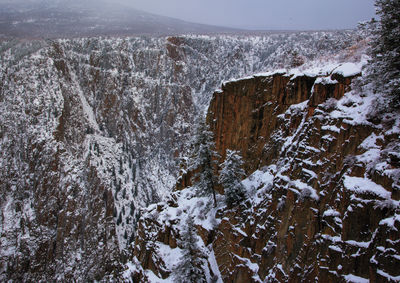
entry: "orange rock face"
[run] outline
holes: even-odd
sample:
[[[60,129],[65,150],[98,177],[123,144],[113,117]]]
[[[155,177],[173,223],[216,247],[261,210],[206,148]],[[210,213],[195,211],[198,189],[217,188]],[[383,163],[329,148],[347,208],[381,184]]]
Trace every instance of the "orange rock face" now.
[[[296,129],[301,121],[300,115],[290,120],[290,125],[283,125],[280,116],[292,105],[301,103],[307,100],[309,108],[313,112],[316,106],[331,98],[340,99],[346,91],[350,91],[351,78],[347,78],[336,84],[314,84],[316,77],[300,76],[293,79],[283,73],[265,77],[256,77],[226,84],[222,87],[222,92],[215,92],[209,108],[207,120],[214,132],[217,151],[223,156],[228,148],[240,151],[246,162],[246,169],[249,173],[275,160],[278,156],[277,149],[279,145],[275,146],[271,140],[273,133],[282,127],[287,127],[286,131]]]
[[[385,177],[373,170],[368,172],[361,163],[351,163],[350,158],[363,154],[364,150],[360,148],[361,143],[376,130],[372,126],[354,125],[342,119],[331,119],[323,117],[335,108],[326,101],[331,98],[340,99],[350,89],[351,78],[336,76],[336,81],[327,84],[315,82],[316,78],[300,77],[293,79],[279,74],[268,77],[257,77],[223,85],[222,92],[215,93],[211,103],[207,120],[214,132],[217,149],[223,156],[227,149],[239,150],[243,155],[248,173],[267,165],[280,163],[284,168],[275,178],[270,190],[270,196],[259,204],[243,211],[239,209],[234,213],[224,213],[213,245],[224,282],[256,282],[253,271],[246,269],[249,276],[237,266],[245,266],[244,262],[234,262],[238,258],[247,259],[258,266],[257,276],[262,280],[273,280],[294,282],[311,281],[331,282],[343,280],[348,273],[377,282],[385,279],[378,271],[380,267],[397,276],[399,272],[383,261],[372,262],[375,255],[383,259],[382,251],[372,248],[385,242],[387,235],[380,238],[372,235],[384,233],[386,228],[378,223],[393,213],[393,208],[378,208],[375,202],[381,198],[371,195],[364,195],[358,199],[343,187],[343,174],[362,177],[367,176],[393,194],[392,198],[398,201],[398,194],[392,190],[393,179],[387,183]],[[299,195],[293,180],[300,180],[318,193],[317,197]],[[384,138],[384,144],[388,144],[394,140],[389,136]],[[234,236],[234,230],[240,229],[245,233]],[[398,242],[391,247],[399,253]],[[246,221],[237,223],[238,216]],[[388,234],[395,232],[396,228],[392,228]],[[300,107],[290,107],[296,104]]]

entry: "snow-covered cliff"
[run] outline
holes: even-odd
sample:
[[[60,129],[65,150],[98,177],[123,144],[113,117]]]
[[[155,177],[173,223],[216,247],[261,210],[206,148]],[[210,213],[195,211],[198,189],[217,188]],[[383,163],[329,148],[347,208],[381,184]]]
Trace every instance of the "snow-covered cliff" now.
[[[206,111],[214,90],[224,81],[258,72],[298,65],[318,57],[330,58],[340,50],[351,47],[358,39],[351,31],[332,32],[287,33],[255,36],[191,36],[173,37],[97,38],[45,41],[2,41],[0,45],[0,165],[0,229],[0,280],[96,280],[119,277],[122,273],[128,244],[135,240],[135,232],[141,209],[168,196],[178,177],[181,158],[186,156],[186,144],[191,134],[193,120]]]
[[[187,218],[192,219],[196,233],[195,248],[201,261],[194,265],[186,262],[189,267],[203,270],[203,279],[209,282],[398,282],[400,277],[399,269],[400,243],[398,233],[400,226],[400,165],[399,161],[400,137],[400,116],[397,110],[386,113],[381,120],[373,113],[382,94],[371,91],[371,85],[364,82],[363,65],[367,63],[366,57],[350,54],[347,59],[353,58],[353,62],[326,62],[322,65],[314,64],[287,71],[276,71],[252,76],[225,83],[214,94],[208,110],[207,121],[214,135],[216,149],[223,159],[227,150],[238,150],[243,157],[248,175],[242,182],[247,196],[240,204],[229,207],[222,189],[216,186],[218,206],[213,206],[212,196],[203,196],[191,185],[190,172],[183,176],[177,190],[165,201],[148,207],[141,219],[132,257],[126,268],[125,278],[153,282],[174,282],[179,279],[181,270],[176,268],[188,259],[182,256],[188,249],[182,236],[188,233]]]

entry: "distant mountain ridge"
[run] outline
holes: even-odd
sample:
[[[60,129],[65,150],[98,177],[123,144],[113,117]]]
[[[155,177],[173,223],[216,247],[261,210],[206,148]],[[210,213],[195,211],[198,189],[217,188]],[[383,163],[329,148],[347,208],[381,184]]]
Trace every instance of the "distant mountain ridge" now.
[[[91,1],[93,0],[79,1],[74,0],[68,1],[38,1],[34,0],[27,3],[18,2],[8,2],[0,3],[0,37],[43,38],[77,37],[86,36],[106,36],[139,35],[147,34],[156,35],[170,35],[188,33],[219,33],[240,31],[236,29],[200,24],[192,23],[168,17],[157,15],[142,11],[117,3],[111,3],[103,1]]]

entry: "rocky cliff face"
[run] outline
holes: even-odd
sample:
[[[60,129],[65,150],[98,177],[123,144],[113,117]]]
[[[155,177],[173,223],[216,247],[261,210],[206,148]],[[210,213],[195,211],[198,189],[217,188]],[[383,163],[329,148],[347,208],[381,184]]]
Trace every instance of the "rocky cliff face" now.
[[[394,278],[399,275],[389,257],[395,261],[400,248],[394,238],[400,222],[393,222],[396,226],[387,225],[389,219],[396,219],[399,198],[398,175],[389,174],[400,169],[384,152],[394,150],[393,145],[399,143],[399,136],[390,131],[385,134],[380,127],[367,121],[357,121],[355,117],[341,117],[335,113],[337,103],[350,88],[351,78],[333,74],[330,78],[319,79],[303,76],[292,78],[279,75],[260,77],[227,84],[220,93],[216,93],[211,103],[208,119],[215,134],[217,150],[222,154],[228,149],[236,149],[242,151],[249,173],[268,165],[274,178],[268,189],[268,197],[255,207],[228,213],[218,226],[214,246],[222,251],[229,250],[231,257],[215,255],[221,266],[235,266],[231,260],[237,256],[248,258],[259,266],[258,276],[262,279],[275,277],[281,281],[319,280],[323,282],[344,280],[350,274],[380,282],[388,279],[383,274],[389,274]],[[249,270],[234,272],[229,268],[222,275],[224,281],[243,282],[250,281],[254,274]],[[245,232],[235,239],[229,240],[231,232],[236,227]],[[382,149],[383,153],[372,157],[371,148]],[[356,102],[349,100],[345,108],[357,107]],[[244,223],[239,220],[243,216],[248,220]]]
[[[226,83],[214,94],[207,116],[207,121],[214,133],[217,150],[223,157],[227,149],[239,150],[244,157],[246,170],[251,175],[242,182],[247,189],[248,200],[238,207],[227,209],[223,202],[223,195],[218,196],[219,206],[213,209],[206,198],[196,197],[191,186],[175,192],[169,201],[149,208],[142,219],[135,245],[134,260],[140,262],[140,274],[152,281],[154,277],[171,278],[174,273],[170,255],[179,254],[179,241],[183,223],[181,219],[193,214],[199,237],[199,248],[203,254],[203,267],[209,279],[217,275],[220,282],[298,282],[309,281],[332,282],[396,282],[400,277],[398,269],[400,250],[399,231],[400,170],[399,165],[400,131],[398,114],[387,114],[383,120],[377,121],[369,114],[375,97],[366,87],[360,88],[361,74],[347,63],[322,75],[277,73],[260,75]],[[185,187],[182,180],[180,187]]]
[[[352,32],[277,34],[254,37],[236,36],[203,36],[115,38],[91,38],[45,41],[0,41],[0,281],[62,281],[119,280],[127,246],[135,240],[135,231],[141,208],[164,198],[175,184],[179,169],[179,155],[185,156],[185,148],[195,117],[205,111],[214,90],[221,81],[285,64],[287,50],[297,50],[304,58],[313,59],[317,47],[321,55],[329,56],[350,45],[356,40]]]
[[[323,79],[312,76],[303,75],[291,76],[284,73],[277,73],[269,76],[263,75],[241,80],[227,83],[222,86],[222,90],[215,93],[209,107],[207,119],[215,135],[215,142],[217,151],[224,156],[227,149],[239,150],[246,161],[245,167],[249,173],[268,164],[275,163],[279,157],[281,145],[276,139],[276,133],[285,130],[286,134],[298,128],[303,118],[300,114],[296,116],[291,113],[285,113],[291,106],[306,102],[307,104],[308,118],[313,115],[316,107],[325,102],[330,98],[339,99],[343,97],[344,93],[349,91],[352,77],[344,77],[335,73],[331,77],[337,77],[340,81]]]

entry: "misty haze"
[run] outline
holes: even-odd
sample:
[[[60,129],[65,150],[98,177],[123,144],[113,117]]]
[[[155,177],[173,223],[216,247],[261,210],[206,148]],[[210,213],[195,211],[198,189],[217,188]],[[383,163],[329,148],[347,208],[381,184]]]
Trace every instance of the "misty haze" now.
[[[237,32],[247,30],[313,30],[355,28],[359,21],[367,20],[373,16],[373,5],[372,1],[358,0],[349,2],[344,0],[322,5],[317,0],[299,4],[295,1],[287,0],[281,5],[271,1],[256,1],[252,3],[236,1],[231,2],[227,1],[162,1],[158,0],[146,1],[127,1],[87,0],[83,1],[71,0],[53,0],[7,1],[1,0],[0,5],[0,36],[11,36],[37,38],[73,37],[103,35],[177,34],[188,33],[210,33]]]
[[[15,3],[0,4],[0,35],[5,36],[11,36],[37,38],[77,37],[82,36],[96,36],[141,35],[150,34],[157,35],[191,33],[202,33],[231,32],[233,29],[190,23],[168,17],[160,16],[137,10],[123,4],[118,4],[107,2],[86,0],[88,1],[38,1]]]

